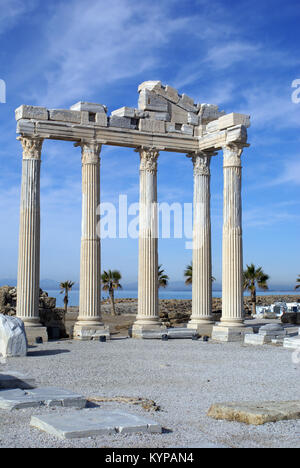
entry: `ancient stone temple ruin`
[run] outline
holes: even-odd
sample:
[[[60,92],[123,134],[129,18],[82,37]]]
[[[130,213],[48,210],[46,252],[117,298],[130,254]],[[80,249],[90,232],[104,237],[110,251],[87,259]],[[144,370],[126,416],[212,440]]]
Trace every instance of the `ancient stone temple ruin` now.
[[[139,337],[146,330],[161,329],[158,310],[158,240],[156,236],[156,218],[152,213],[157,201],[157,165],[160,151],[182,153],[190,157],[194,170],[193,284],[192,301],[192,315],[188,327],[223,341],[239,339],[244,325],[243,318],[241,194],[241,154],[247,145],[247,128],[250,124],[250,116],[234,113],[226,114],[215,105],[194,103],[193,99],[169,86],[164,86],[158,81],[146,81],[139,86],[138,108],[123,107],[114,111],[108,116],[106,107],[101,104],[82,102],[73,105],[70,110],[23,105],[16,110],[17,130],[23,149],[23,162],[20,221],[17,316],[24,321],[27,333],[46,337],[39,322],[38,307],[40,259],[40,177],[41,155],[44,140],[50,139],[74,142],[76,147],[81,147],[82,175],[82,227],[80,273],[80,295],[79,316],[74,331],[74,339],[86,339],[109,333],[101,321],[100,298],[101,269],[100,262],[100,241],[96,229],[98,220],[96,210],[100,200],[100,153],[103,145],[109,145],[133,148],[140,156],[140,199],[138,295],[138,314],[133,329],[133,337]],[[222,321],[214,326],[211,313],[212,298],[211,277],[210,160],[223,149],[224,176],[223,271],[222,275],[223,295]]]

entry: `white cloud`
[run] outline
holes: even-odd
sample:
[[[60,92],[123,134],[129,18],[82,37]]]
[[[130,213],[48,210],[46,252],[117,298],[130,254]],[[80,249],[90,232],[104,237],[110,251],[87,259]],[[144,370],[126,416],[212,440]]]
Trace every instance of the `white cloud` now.
[[[173,19],[167,15],[164,6],[158,3],[132,2],[128,0],[112,0],[108,2],[101,0],[92,0],[85,2],[78,0],[73,0],[59,5],[55,13],[44,27],[47,38],[45,48],[45,60],[41,60],[40,64],[48,83],[48,91],[42,102],[58,105],[92,93],[117,80],[137,76],[147,70],[151,70],[160,63],[159,53],[154,52],[166,45],[174,33],[188,26],[188,18]]]
[[[1,13],[0,20],[0,34],[2,34],[14,26],[19,19],[24,15],[32,10],[36,5],[36,0],[27,0],[25,3],[24,0],[0,0],[0,9]]]
[[[290,227],[292,222],[300,222],[300,215],[289,210],[289,208],[297,206],[297,202],[285,202],[283,203],[276,203],[269,205],[258,206],[258,207],[247,209],[243,211],[243,223],[247,228],[254,227],[267,227],[276,225],[280,224],[284,224],[285,226]]]

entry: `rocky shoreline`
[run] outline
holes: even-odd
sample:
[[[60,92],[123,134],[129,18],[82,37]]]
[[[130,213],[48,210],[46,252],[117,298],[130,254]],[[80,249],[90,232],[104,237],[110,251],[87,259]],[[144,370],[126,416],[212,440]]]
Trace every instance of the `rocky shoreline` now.
[[[40,290],[39,312],[41,323],[47,327],[51,337],[53,329],[59,330],[57,337],[72,336],[72,331],[79,313],[79,307],[69,307],[64,321],[64,309],[56,307],[56,299],[48,296],[47,292]],[[104,323],[110,326],[111,329],[116,331],[128,329],[134,322],[137,311],[138,302],[136,298],[121,298],[115,300],[116,306],[117,316],[111,316],[111,306],[108,299],[102,301],[101,312]],[[161,321],[168,327],[176,326],[187,323],[190,319],[192,307],[192,299],[161,299],[159,302],[159,313]],[[0,289],[0,314],[16,315],[16,300],[17,292],[16,288],[5,286]],[[270,295],[264,296],[257,296],[257,305],[267,306],[277,302],[296,302],[300,303],[300,295]],[[213,298],[212,303],[212,309],[213,319],[219,322],[222,312],[222,298]],[[250,316],[252,307],[251,298],[247,296],[244,299],[244,307],[246,315]]]

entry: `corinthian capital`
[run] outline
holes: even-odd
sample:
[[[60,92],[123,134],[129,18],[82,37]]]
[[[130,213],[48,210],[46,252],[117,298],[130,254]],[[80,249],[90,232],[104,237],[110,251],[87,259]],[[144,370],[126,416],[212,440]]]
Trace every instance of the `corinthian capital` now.
[[[210,167],[211,157],[216,153],[212,152],[205,151],[201,151],[199,152],[191,153],[186,156],[191,159],[193,163],[194,171],[194,176],[199,175],[204,175],[209,176],[210,174]]]
[[[82,164],[98,164],[100,161],[100,153],[102,146],[102,144],[98,143],[95,141],[90,141],[86,142],[83,142],[77,145],[81,147],[82,155]]]
[[[144,171],[148,172],[152,174],[156,174],[157,172],[157,162],[159,154],[158,150],[154,148],[142,148],[137,150],[140,154],[140,171]]]
[[[23,151],[23,159],[31,159],[40,160],[41,158],[41,153],[43,141],[44,140],[40,138],[22,137],[17,138],[20,140],[22,145]]]
[[[224,165],[224,167],[241,167],[241,156],[245,145],[238,143],[231,143],[223,147]]]

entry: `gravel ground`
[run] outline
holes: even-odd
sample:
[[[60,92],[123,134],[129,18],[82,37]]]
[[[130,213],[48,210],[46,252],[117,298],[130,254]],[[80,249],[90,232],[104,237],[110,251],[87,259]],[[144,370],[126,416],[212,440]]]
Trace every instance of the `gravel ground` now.
[[[16,370],[28,373],[35,377],[39,386],[55,386],[78,392],[86,396],[132,396],[152,399],[161,406],[161,411],[149,413],[140,407],[117,403],[101,403],[102,408],[122,409],[137,414],[149,416],[161,423],[165,429],[163,434],[146,435],[142,434],[92,437],[88,439],[76,439],[69,441],[61,441],[29,426],[30,416],[55,411],[62,414],[70,410],[40,408],[19,410],[8,413],[0,409],[0,447],[141,447],[162,448],[211,446],[228,447],[300,447],[300,420],[274,423],[256,427],[243,424],[209,419],[206,415],[211,403],[228,401],[266,401],[299,400],[300,366],[292,363],[292,350],[267,345],[262,347],[245,346],[239,343],[220,343],[185,340],[159,341],[124,339],[115,339],[108,343],[68,341],[52,342],[30,348],[27,358],[11,358],[1,367],[1,371]]]

